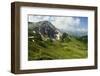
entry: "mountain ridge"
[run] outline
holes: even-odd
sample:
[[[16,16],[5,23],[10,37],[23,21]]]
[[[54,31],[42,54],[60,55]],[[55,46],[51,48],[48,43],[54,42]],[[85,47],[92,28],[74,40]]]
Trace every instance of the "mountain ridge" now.
[[[59,40],[63,34],[64,33],[68,34],[70,36],[76,37],[80,38],[84,36],[88,36],[86,35],[81,35],[83,36],[75,34],[74,36],[71,32],[65,32],[55,27],[51,22],[47,21],[40,21],[38,22],[28,22],[28,28],[29,32],[33,33],[37,33],[40,34],[43,39],[47,39],[45,38],[49,39],[47,38],[54,40]]]

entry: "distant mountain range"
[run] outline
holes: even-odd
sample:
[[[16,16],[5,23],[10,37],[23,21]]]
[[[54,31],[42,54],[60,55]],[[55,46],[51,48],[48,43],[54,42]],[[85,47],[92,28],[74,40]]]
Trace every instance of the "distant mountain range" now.
[[[28,22],[28,32],[31,33],[36,33],[40,34],[43,39],[48,39],[48,38],[52,39],[56,39],[59,40],[64,32],[64,31],[55,27],[51,22],[47,21],[41,21],[39,22]],[[66,32],[70,37],[70,35],[78,37],[83,37],[81,39],[85,37],[82,36],[86,36],[85,38],[86,38],[87,39],[87,35],[83,33],[82,34],[81,36],[81,33],[77,33],[73,32],[75,33],[69,31],[68,33],[68,31]]]

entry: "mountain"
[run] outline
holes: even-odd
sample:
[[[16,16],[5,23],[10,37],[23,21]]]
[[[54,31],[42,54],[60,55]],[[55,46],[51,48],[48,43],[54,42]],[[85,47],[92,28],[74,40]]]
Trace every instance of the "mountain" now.
[[[86,35],[87,36],[82,36],[81,39],[84,43],[87,43],[88,41],[88,36]]]
[[[38,22],[29,22],[28,25],[29,35],[31,33],[35,33],[40,34],[43,39],[49,39],[47,38],[52,39],[60,39],[60,37],[62,34],[51,22],[47,21],[42,21]]]
[[[86,43],[88,42],[88,36],[86,35],[82,36],[77,38],[78,40],[83,42]]]
[[[28,22],[28,59],[29,61],[34,60],[47,60],[62,59],[74,59],[87,58],[88,54],[87,47],[88,49],[87,44],[88,46],[87,41],[86,43],[88,37],[86,36],[88,35],[84,36],[80,36],[82,37],[78,36],[77,37],[75,36],[71,36],[69,33],[63,32],[59,29],[54,26],[51,22],[47,21],[42,21],[38,22]]]

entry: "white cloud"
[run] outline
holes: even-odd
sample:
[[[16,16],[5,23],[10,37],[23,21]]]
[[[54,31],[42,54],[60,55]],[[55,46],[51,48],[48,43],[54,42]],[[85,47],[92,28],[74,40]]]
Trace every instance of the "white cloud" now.
[[[29,15],[29,20],[27,21],[31,22],[35,22],[44,21],[48,20],[46,21],[50,21],[50,18],[52,21],[53,17],[47,16],[41,16],[33,15]]]
[[[80,19],[79,18],[67,17],[56,17],[55,21],[51,22],[58,28],[61,29],[68,31],[66,30],[71,31],[69,30],[74,31],[79,28],[80,28]]]

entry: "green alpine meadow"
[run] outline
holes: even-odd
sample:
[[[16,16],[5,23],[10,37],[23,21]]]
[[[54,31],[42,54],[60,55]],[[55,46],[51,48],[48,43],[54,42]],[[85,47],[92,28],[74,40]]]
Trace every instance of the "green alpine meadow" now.
[[[45,16],[39,15],[41,16],[35,15],[31,15],[30,17],[29,15],[28,26],[28,59],[29,61],[38,60],[48,60],[65,59],[80,59],[87,58],[88,56],[88,40],[87,27],[88,21],[87,17],[61,17],[55,16],[57,17],[53,16]]]

